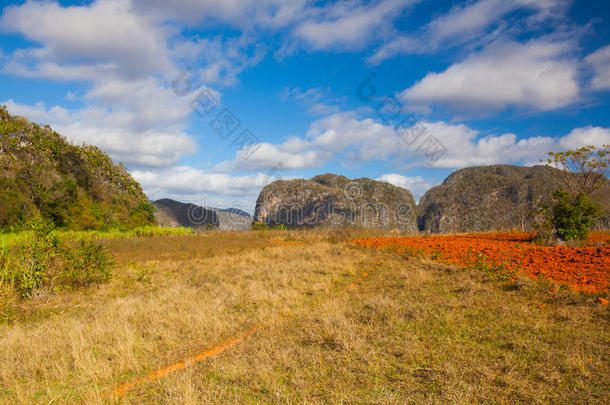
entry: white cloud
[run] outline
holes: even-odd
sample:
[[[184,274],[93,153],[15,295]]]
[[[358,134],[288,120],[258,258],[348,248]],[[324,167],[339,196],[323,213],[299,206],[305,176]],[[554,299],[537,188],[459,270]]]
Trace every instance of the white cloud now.
[[[610,128],[605,128],[589,126],[582,128],[577,128],[573,130],[567,135],[561,138],[559,144],[563,150],[573,150],[586,145],[600,146],[603,145],[610,145]]]
[[[565,0],[481,0],[452,7],[450,11],[436,18],[425,25],[416,34],[406,35],[395,35],[369,58],[369,63],[378,63],[397,54],[408,53],[420,54],[434,52],[440,49],[463,44],[472,41],[476,42],[487,41],[491,38],[496,37],[510,27],[514,30],[515,25],[502,24],[502,19],[511,13],[519,10],[530,11],[523,26],[535,22],[535,26],[529,28],[538,28],[543,21],[549,18],[562,18],[570,2]]]
[[[372,4],[364,4],[360,2],[339,2],[332,5],[323,7],[318,9],[315,17],[308,19],[297,26],[293,32],[294,36],[304,41],[315,50],[339,48],[345,49],[362,49],[374,37],[378,36],[381,32],[391,30],[394,18],[408,5],[416,1],[410,0],[382,0]]]
[[[595,52],[587,56],[585,60],[591,67],[594,71],[594,76],[591,81],[591,88],[595,90],[610,90],[610,45],[608,45],[599,49]]]
[[[116,161],[120,161],[131,167],[144,166],[151,166],[160,167],[173,165],[183,156],[194,153],[197,147],[194,139],[171,125],[164,127],[155,128],[146,126],[140,127],[139,118],[136,112],[125,110],[108,111],[105,107],[94,105],[76,110],[69,110],[56,106],[47,109],[44,104],[26,105],[15,103],[12,99],[1,103],[7,105],[8,109],[12,114],[25,116],[32,121],[44,124],[50,123],[56,131],[75,144],[85,143],[95,145],[99,147],[106,152]]]
[[[376,180],[386,182],[402,188],[408,189],[413,195],[417,202],[425,192],[438,183],[436,183],[427,180],[420,176],[410,177],[394,173],[388,173],[390,174],[385,174],[377,178]]]
[[[296,169],[317,168],[329,160],[343,158],[353,161],[368,160],[373,157],[387,157],[387,151],[401,147],[401,141],[393,132],[391,128],[382,125],[370,119],[359,120],[354,112],[335,114],[316,121],[311,125],[305,138],[293,137],[289,138],[283,143],[277,145],[266,143],[251,146],[237,152],[235,159],[231,162],[223,162],[217,166],[217,170],[247,170],[251,171],[262,170],[278,167],[285,169]],[[351,148],[358,147],[357,151]]]
[[[43,44],[42,48],[33,48],[16,52],[6,70],[10,72],[23,75],[66,80],[92,78],[102,75],[116,74],[128,77],[141,76],[145,74],[171,71],[172,66],[166,44],[170,32],[151,21],[131,12],[129,0],[98,0],[87,6],[61,7],[58,3],[29,0],[22,5],[5,7],[0,22],[2,31],[20,33],[32,41]]]
[[[218,21],[251,33],[255,29],[273,30],[286,29],[292,31],[292,37],[318,50],[335,48],[350,49],[360,48],[372,38],[379,36],[380,31],[389,31],[392,22],[406,6],[420,0],[377,0],[369,2],[363,0],[332,2],[325,4],[303,0],[225,0],[221,2],[213,0],[177,0],[170,2],[163,0],[133,0],[135,8],[140,12],[164,20],[182,21],[191,24],[205,24],[209,26]],[[296,44],[286,44],[281,54],[290,49],[294,51]]]
[[[266,46],[256,41],[254,37],[243,34],[238,36],[225,38],[218,36],[207,38],[199,38],[192,40],[182,40],[173,48],[173,55],[187,65],[196,67],[192,73],[202,82],[208,84],[235,85],[238,81],[237,76],[244,70],[258,64],[266,55]]]
[[[457,168],[505,163],[512,163],[531,164],[536,162],[555,147],[555,140],[550,137],[532,137],[519,140],[515,134],[508,133],[497,135],[482,135],[477,131],[470,128],[463,124],[455,125],[442,122],[423,122],[427,132],[436,137],[445,147],[447,151],[441,158],[432,163],[431,167],[448,168]]]
[[[130,0],[95,0],[91,5],[63,7],[56,2],[30,0],[19,6],[9,6],[4,9],[0,22],[3,31],[20,33],[41,46],[13,51],[3,68],[5,72],[20,76],[79,82],[87,86],[81,95],[67,94],[70,101],[82,103],[80,107],[65,109],[59,106],[46,106],[40,103],[28,106],[13,100],[6,101],[10,110],[41,123],[49,124],[73,142],[94,144],[110,154],[113,159],[123,162],[130,167],[145,166],[169,166],[177,163],[181,157],[196,152],[196,141],[184,132],[191,109],[190,103],[196,91],[203,90],[205,86],[193,84],[193,93],[187,97],[179,97],[171,90],[171,82],[178,70],[171,58],[178,58],[196,48],[201,49],[206,44],[174,40],[175,49],[167,48],[173,30],[150,17],[134,12]],[[227,44],[231,64],[223,66],[224,71],[216,75],[219,80],[235,74],[238,69],[233,69],[242,41]]]
[[[425,128],[421,136],[409,144],[395,132],[393,126],[384,125],[369,118],[359,118],[355,112],[335,114],[315,122],[310,127],[305,137],[292,137],[279,144],[264,143],[247,147],[237,152],[234,160],[224,162],[216,166],[216,171],[255,171],[276,168],[287,170],[314,169],[332,161],[339,161],[348,165],[356,165],[360,162],[380,161],[400,171],[416,167],[453,168],[504,163],[511,164],[537,164],[548,152],[571,149],[588,144],[600,145],[608,142],[608,129],[591,127],[577,129],[562,137],[538,136],[520,139],[514,134],[483,134],[463,124],[451,124],[444,122],[421,122],[410,129]],[[434,138],[444,146],[446,152],[435,160],[429,160],[422,146],[424,139]]]
[[[180,201],[193,203],[213,207],[230,207],[239,208],[252,213],[256,199],[261,189],[272,182],[281,178],[277,175],[261,173],[241,176],[233,176],[228,174],[211,172],[186,166],[177,166],[171,168],[156,170],[136,170],[132,172],[133,177],[141,184],[144,190],[151,200],[163,198],[172,198]],[[286,177],[290,179],[294,177]]]
[[[321,88],[320,87],[303,90],[297,87],[286,87],[279,96],[283,101],[294,100],[306,107],[309,114],[316,116],[326,116],[340,112],[339,106],[335,105],[343,99],[329,96],[330,88]]]
[[[296,20],[302,18],[307,6],[307,0],[225,0],[221,1],[213,0],[133,0],[134,5],[140,13],[149,13],[161,18],[183,21],[189,24],[195,24],[206,22],[220,21],[239,28],[248,29],[258,26],[275,29],[284,27]]]
[[[578,63],[568,57],[573,45],[569,42],[551,42],[540,40],[533,40],[525,44],[509,41],[496,42],[488,46],[482,51],[469,56],[464,60],[451,66],[442,73],[430,73],[401,94],[401,98],[407,103],[418,104],[436,104],[447,105],[457,110],[472,112],[487,112],[500,110],[509,106],[528,107],[540,110],[550,110],[560,108],[577,101],[580,89],[577,81]]]

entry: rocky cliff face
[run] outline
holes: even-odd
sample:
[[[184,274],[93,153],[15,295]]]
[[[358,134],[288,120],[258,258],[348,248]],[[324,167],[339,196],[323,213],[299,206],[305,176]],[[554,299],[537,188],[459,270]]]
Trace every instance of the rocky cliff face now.
[[[543,203],[550,201],[550,194],[563,186],[552,172],[556,169],[545,166],[526,167],[502,165],[475,167],[458,170],[447,177],[443,183],[427,191],[421,199],[418,208],[418,224],[420,230],[445,233],[472,232],[480,232],[507,229],[530,230],[534,219],[533,211]],[[607,182],[604,187],[592,197],[606,210],[606,215],[598,221],[598,227],[607,229],[610,225],[610,186]]]
[[[409,191],[384,182],[380,182],[365,178],[353,180],[338,175],[326,174],[306,180],[277,181],[267,186],[261,191],[256,204],[254,220],[266,222],[269,226],[282,225],[292,228],[322,226],[331,226],[335,227],[349,225],[408,231],[416,231],[416,206],[412,195]]]
[[[160,226],[169,227],[187,227],[198,229],[218,228],[224,230],[245,230],[249,229],[252,222],[252,217],[243,211],[236,209],[226,209],[222,210],[218,209],[203,208],[194,204],[184,203],[169,199],[162,199],[154,202],[155,212],[154,214]]]

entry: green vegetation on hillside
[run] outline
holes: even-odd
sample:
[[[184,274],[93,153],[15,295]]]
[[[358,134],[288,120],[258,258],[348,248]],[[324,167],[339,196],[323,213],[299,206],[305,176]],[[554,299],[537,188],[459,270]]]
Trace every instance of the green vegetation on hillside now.
[[[39,215],[53,222],[54,226],[76,230],[88,230],[129,229],[154,224],[153,208],[148,202],[139,184],[134,180],[123,166],[114,164],[110,158],[97,147],[86,145],[78,146],[72,145],[62,136],[48,126],[40,127],[24,118],[11,116],[5,106],[0,106],[0,229],[11,230],[21,229],[28,220]]]

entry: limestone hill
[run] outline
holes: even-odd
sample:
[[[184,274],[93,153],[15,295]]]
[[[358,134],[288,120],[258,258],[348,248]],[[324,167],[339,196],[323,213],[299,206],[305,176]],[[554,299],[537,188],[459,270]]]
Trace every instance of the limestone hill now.
[[[0,227],[7,228],[16,227],[39,214],[54,222],[55,226],[76,229],[132,228],[139,226],[154,224],[153,210],[141,188],[122,165],[115,164],[106,154],[96,147],[87,145],[75,146],[48,126],[41,127],[22,117],[12,117],[5,107],[0,107]]]

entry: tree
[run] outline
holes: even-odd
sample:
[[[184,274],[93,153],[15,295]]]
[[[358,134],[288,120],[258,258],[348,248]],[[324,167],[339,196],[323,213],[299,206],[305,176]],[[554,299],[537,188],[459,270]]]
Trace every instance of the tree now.
[[[582,193],[589,196],[599,188],[607,178],[610,165],[610,145],[604,145],[598,147],[588,145],[572,151],[558,152],[550,152],[549,157],[546,161],[547,164],[559,170],[556,173],[558,178],[566,187],[568,192],[572,198],[576,198],[578,194]]]
[[[607,179],[610,155],[609,144],[598,147],[588,145],[572,151],[558,152],[550,152],[546,163],[558,169],[555,174],[568,191],[558,190],[553,193],[555,204],[550,211],[550,224],[554,227],[556,236],[564,240],[581,239],[586,239],[588,233],[594,223],[594,219],[598,217],[602,212],[601,208],[590,199],[591,195],[602,186]]]
[[[586,239],[589,231],[594,223],[594,219],[598,217],[601,213],[600,207],[591,201],[585,193],[580,193],[573,199],[566,191],[558,190],[553,193],[553,198],[557,201],[552,210],[552,222],[556,230],[556,234],[563,240]]]

